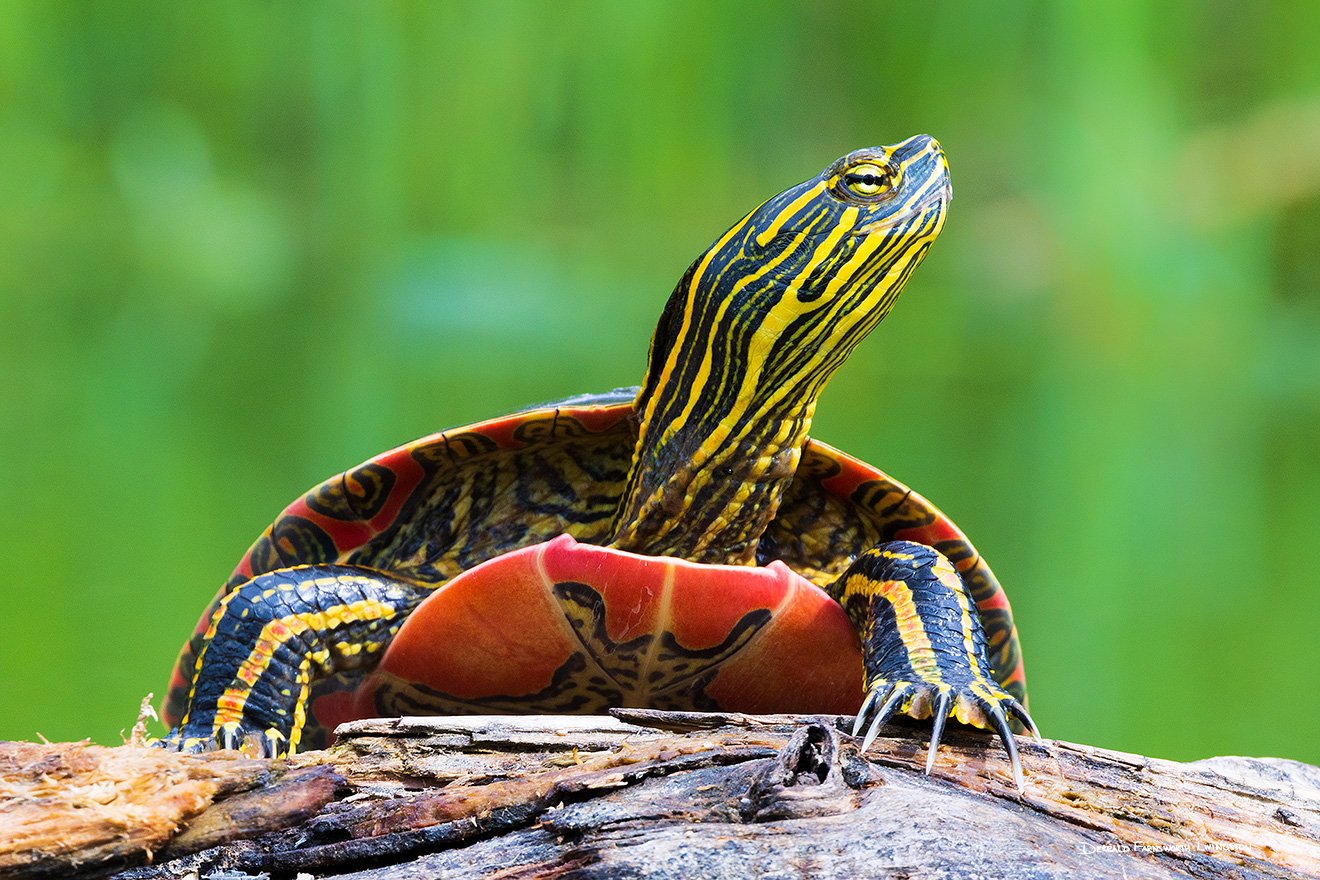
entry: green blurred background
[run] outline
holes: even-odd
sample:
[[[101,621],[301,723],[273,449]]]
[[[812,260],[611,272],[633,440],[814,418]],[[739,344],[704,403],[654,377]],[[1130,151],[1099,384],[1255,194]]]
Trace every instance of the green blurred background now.
[[[939,503],[973,537],[1008,589],[1023,638],[1035,713],[1046,735],[1181,760],[1228,753],[1320,760],[1320,575],[1308,559],[1320,538],[1320,3],[1204,1],[1106,3],[96,3],[4,2],[0,22],[0,738],[120,740],[145,692],[161,695],[177,649],[215,589],[275,513],[307,487],[393,444],[539,400],[639,381],[652,323],[686,264],[744,211],[851,149],[929,131],[947,148],[957,195],[945,232],[895,310],[826,390],[813,434],[877,464]]]

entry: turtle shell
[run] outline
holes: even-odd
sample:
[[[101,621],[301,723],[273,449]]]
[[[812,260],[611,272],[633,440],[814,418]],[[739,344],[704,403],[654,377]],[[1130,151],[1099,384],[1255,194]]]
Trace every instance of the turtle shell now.
[[[258,574],[298,565],[342,562],[442,586],[404,625],[372,677],[346,672],[314,688],[306,741],[335,723],[357,717],[424,712],[596,711],[608,704],[680,706],[746,711],[855,712],[861,700],[861,663],[857,637],[838,605],[818,588],[840,575],[857,555],[885,541],[909,540],[936,548],[956,565],[978,605],[998,682],[1024,700],[1025,681],[1011,609],[992,572],[956,525],[920,495],[877,469],[816,440],[807,441],[795,476],[760,542],[756,567],[703,565],[589,546],[604,541],[624,487],[637,438],[632,402],[636,388],[572,398],[428,436],[393,449],[324,482],[290,505],[248,550],[180,654],[162,715],[167,724],[178,723],[200,643],[223,594]],[[678,642],[690,657],[713,651],[722,657],[699,670],[647,669],[674,681],[629,694],[595,693],[573,643],[596,631],[623,658],[637,639],[648,639],[657,652],[666,638]],[[739,621],[765,618],[753,639],[738,643]],[[818,675],[805,659],[834,654]],[[804,702],[802,693],[816,689],[820,699]]]

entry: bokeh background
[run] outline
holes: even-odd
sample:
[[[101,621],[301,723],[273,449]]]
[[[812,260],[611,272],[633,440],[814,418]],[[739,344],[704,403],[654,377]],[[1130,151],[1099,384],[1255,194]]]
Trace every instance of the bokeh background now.
[[[0,738],[119,740],[147,691],[161,695],[178,646],[247,545],[286,503],[318,481],[398,442],[540,400],[639,381],[652,322],[686,264],[746,210],[851,149],[929,131],[949,154],[957,195],[943,236],[891,315],[827,388],[813,434],[879,465],[937,502],[972,536],[1009,590],[1023,638],[1036,718],[1050,736],[1182,760],[1218,754],[1279,755],[1320,763],[1320,574],[1312,560],[1320,535],[1320,4],[1193,0],[1157,3],[599,2],[97,4],[11,1],[0,11]]]

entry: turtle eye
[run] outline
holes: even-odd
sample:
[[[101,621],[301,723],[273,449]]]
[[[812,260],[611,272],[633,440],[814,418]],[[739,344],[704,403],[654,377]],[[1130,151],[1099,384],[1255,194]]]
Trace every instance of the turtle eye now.
[[[857,197],[870,198],[881,194],[891,187],[891,176],[889,171],[882,166],[872,163],[864,163],[853,166],[842,173],[842,183],[849,193]]]

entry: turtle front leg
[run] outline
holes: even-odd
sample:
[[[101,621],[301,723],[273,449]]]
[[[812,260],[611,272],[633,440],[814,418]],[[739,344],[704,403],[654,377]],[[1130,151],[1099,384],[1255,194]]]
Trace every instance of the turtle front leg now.
[[[898,711],[919,720],[934,716],[926,772],[932,768],[946,718],[953,715],[959,722],[998,732],[1010,756],[1015,783],[1022,789],[1022,775],[1009,717],[1018,719],[1039,739],[1039,732],[1023,705],[997,683],[987,655],[985,634],[976,606],[956,569],[947,558],[929,546],[902,541],[883,544],[859,556],[826,590],[842,606],[862,637],[865,697],[854,726],[854,736],[870,721],[861,750],[868,748],[881,726]]]
[[[264,755],[281,756],[296,751],[306,721],[309,693],[314,684],[343,671],[372,669],[409,612],[434,589],[434,585],[413,582],[368,569],[335,565],[309,565],[277,570],[257,577],[235,588],[221,601],[204,636],[187,697],[186,708],[177,728],[159,744],[190,753],[215,748],[253,748]]]

